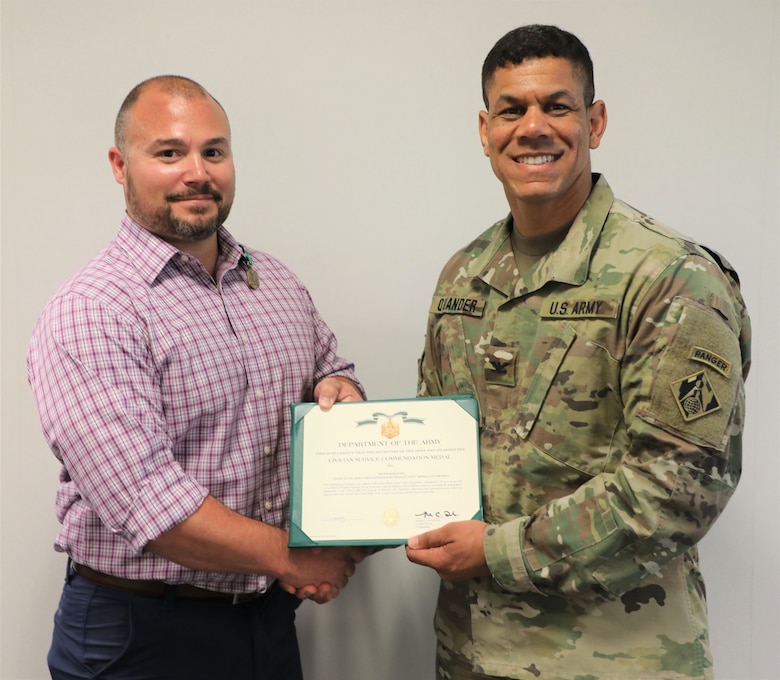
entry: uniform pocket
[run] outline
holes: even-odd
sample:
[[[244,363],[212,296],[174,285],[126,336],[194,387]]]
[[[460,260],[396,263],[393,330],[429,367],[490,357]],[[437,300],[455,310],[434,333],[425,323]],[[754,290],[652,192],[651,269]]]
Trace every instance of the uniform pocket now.
[[[613,449],[627,449],[627,441],[622,426],[623,408],[619,393],[619,364],[604,347],[577,333],[575,327],[567,322],[542,322],[533,347],[534,358],[539,361],[530,379],[529,388],[520,408],[517,429],[519,435],[529,440],[547,456],[590,476],[603,472],[608,466]]]

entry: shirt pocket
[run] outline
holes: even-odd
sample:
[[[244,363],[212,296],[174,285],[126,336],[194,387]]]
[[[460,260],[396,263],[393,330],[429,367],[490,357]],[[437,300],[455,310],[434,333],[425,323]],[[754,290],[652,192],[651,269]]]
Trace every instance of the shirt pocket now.
[[[193,437],[201,441],[217,439],[228,428],[232,427],[231,421],[246,399],[247,374],[242,349],[242,341],[222,325],[214,323],[211,327],[212,332],[197,336],[187,327],[167,331],[166,344],[162,349],[158,365],[161,402],[165,421],[165,431],[172,441],[181,444],[187,439]]]
[[[627,445],[623,426],[623,410],[619,390],[619,364],[606,349],[578,330],[573,323],[556,321],[541,322],[531,350],[527,372],[528,387],[519,411],[516,429],[520,437],[527,440],[548,457],[589,476],[601,473],[609,467],[612,452]]]
[[[478,398],[477,381],[470,357],[479,352],[479,340],[473,337],[471,328],[464,326],[463,317],[457,314],[442,314],[436,322],[433,344],[434,356],[424,356],[421,362],[420,371],[423,379],[433,384],[438,383],[442,395],[465,394]],[[484,406],[480,403],[480,413]]]

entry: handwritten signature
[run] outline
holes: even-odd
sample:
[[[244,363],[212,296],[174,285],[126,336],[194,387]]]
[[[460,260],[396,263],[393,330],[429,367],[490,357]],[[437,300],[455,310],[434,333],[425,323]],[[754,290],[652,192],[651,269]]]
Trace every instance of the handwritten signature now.
[[[447,510],[443,510],[441,511],[433,511],[435,512],[424,511],[420,513],[415,514],[416,517],[429,518],[443,518],[456,517],[459,515],[455,511]]]

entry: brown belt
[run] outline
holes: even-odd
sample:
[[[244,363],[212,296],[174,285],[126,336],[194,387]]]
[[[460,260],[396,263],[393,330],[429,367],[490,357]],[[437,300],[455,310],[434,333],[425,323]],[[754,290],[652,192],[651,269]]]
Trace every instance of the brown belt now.
[[[158,580],[143,580],[127,579],[110,575],[94,570],[87,566],[71,562],[73,569],[78,575],[91,582],[105,587],[117,589],[149,597],[162,598],[167,595],[172,595],[177,598],[201,600],[216,600],[229,601],[235,604],[263,598],[269,594],[270,590],[263,593],[255,592],[236,595],[208,590],[188,584],[182,584],[170,585]]]

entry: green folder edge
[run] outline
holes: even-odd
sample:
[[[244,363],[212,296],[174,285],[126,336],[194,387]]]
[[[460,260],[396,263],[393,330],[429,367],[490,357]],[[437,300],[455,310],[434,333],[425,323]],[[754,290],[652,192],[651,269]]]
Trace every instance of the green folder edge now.
[[[407,539],[387,539],[371,540],[367,539],[314,541],[301,529],[302,519],[302,506],[301,485],[303,473],[303,426],[301,421],[312,408],[319,407],[315,402],[295,402],[290,404],[291,412],[290,462],[290,523],[288,547],[312,547],[332,545],[344,546],[349,545],[374,546],[406,545]],[[375,403],[389,403],[444,400],[454,401],[479,424],[479,409],[477,400],[473,396],[463,395],[454,395],[445,397],[431,397],[385,400],[379,400]],[[481,492],[478,501],[478,510],[472,518],[478,520],[483,518]],[[478,454],[477,461],[478,487],[481,491],[481,473],[480,458]],[[358,402],[342,402],[343,406],[372,403],[372,400]],[[479,427],[476,431],[476,446],[479,454]]]

